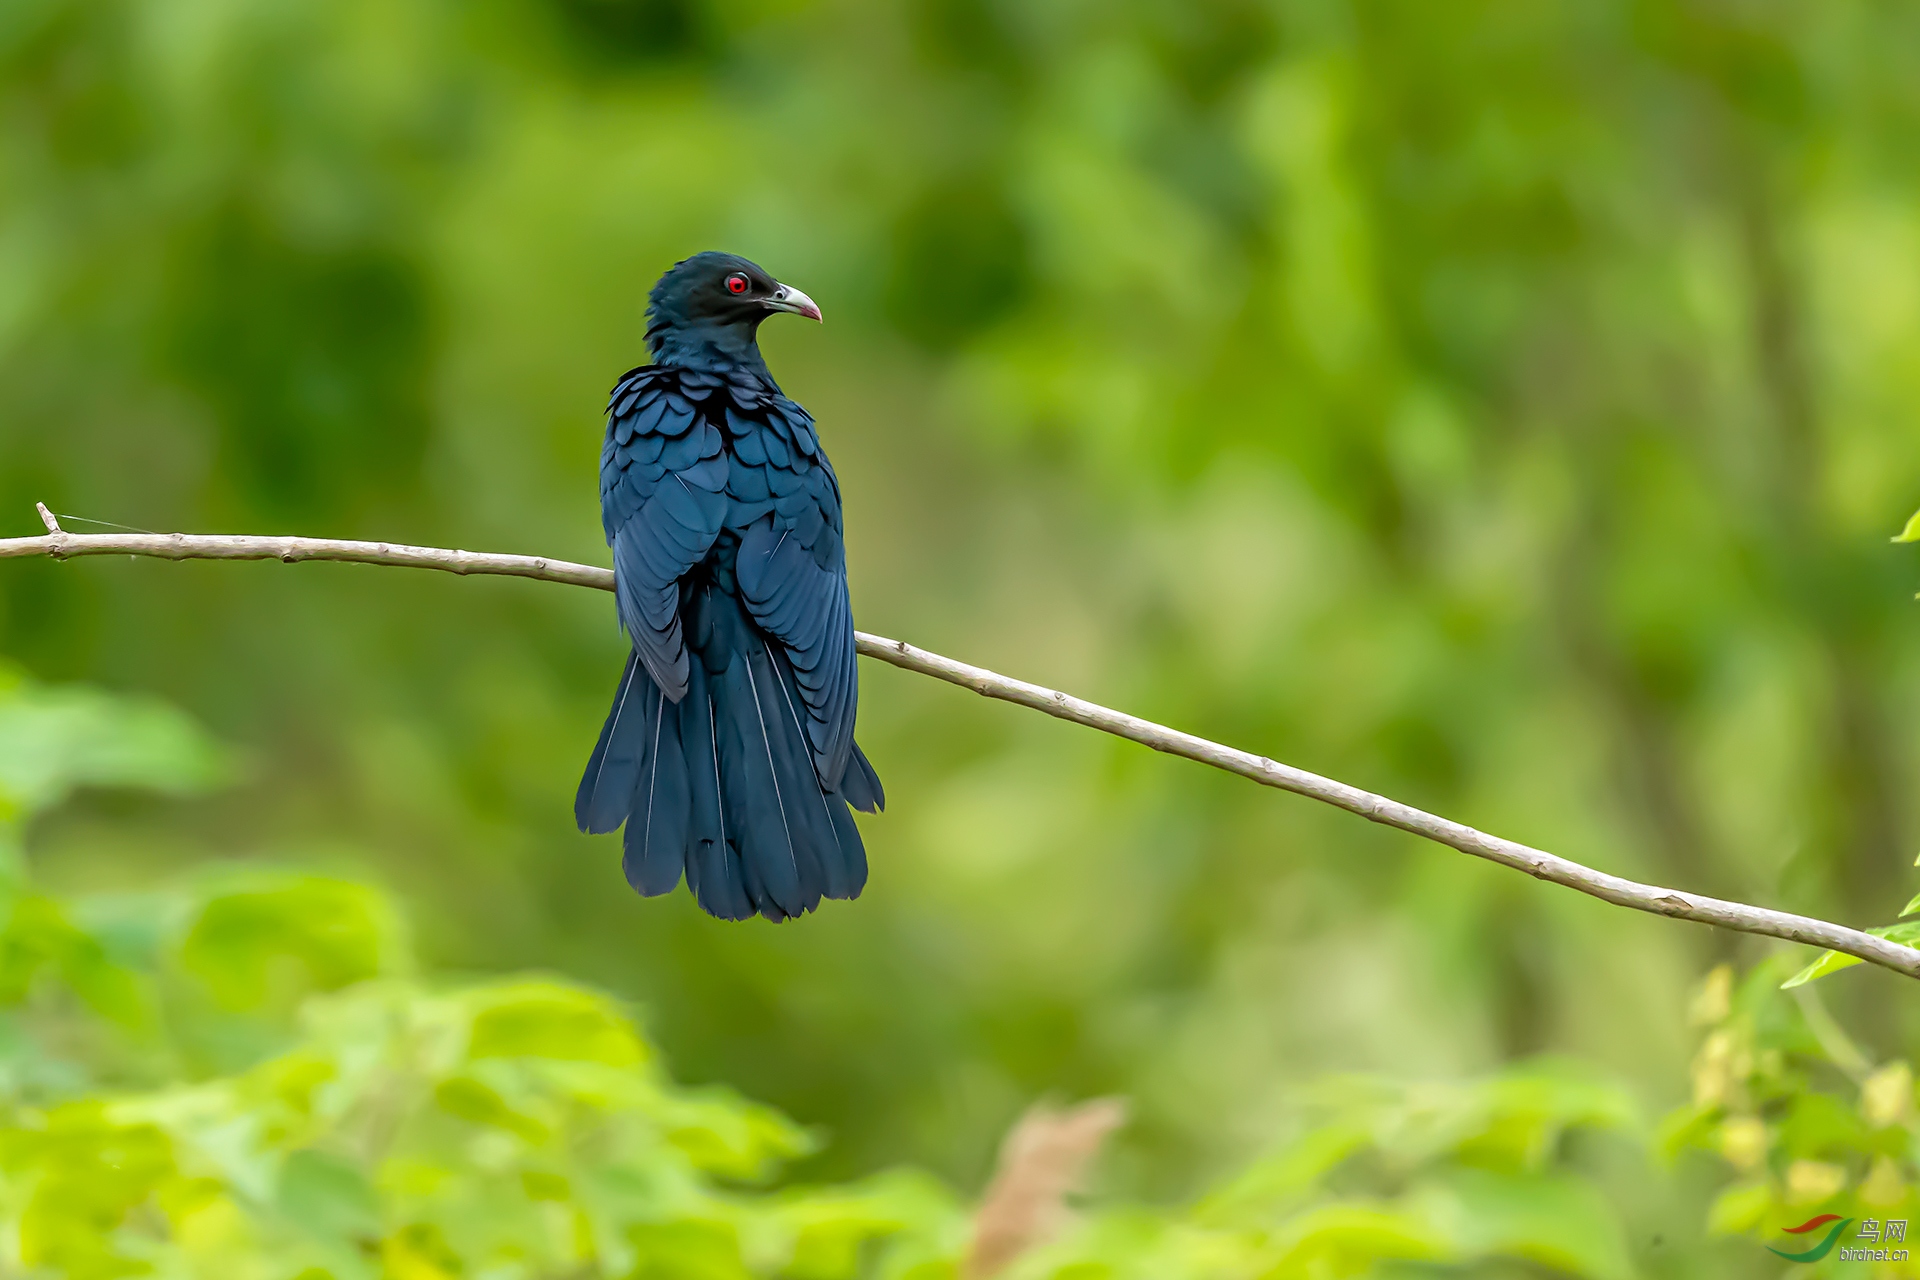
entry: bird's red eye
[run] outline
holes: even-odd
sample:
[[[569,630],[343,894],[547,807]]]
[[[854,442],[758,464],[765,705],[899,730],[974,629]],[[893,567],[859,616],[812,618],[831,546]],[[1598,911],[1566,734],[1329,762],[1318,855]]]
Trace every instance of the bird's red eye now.
[[[746,293],[750,286],[748,278],[743,274],[736,273],[727,277],[725,283],[730,293],[737,295]]]

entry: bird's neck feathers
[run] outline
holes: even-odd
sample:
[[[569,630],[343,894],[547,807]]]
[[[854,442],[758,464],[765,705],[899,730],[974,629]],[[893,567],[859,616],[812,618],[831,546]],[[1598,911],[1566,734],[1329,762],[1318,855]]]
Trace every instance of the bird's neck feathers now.
[[[645,337],[654,363],[711,372],[725,372],[742,369],[770,379],[770,374],[757,344],[758,319],[750,324],[709,324],[666,321],[655,316],[649,326]]]

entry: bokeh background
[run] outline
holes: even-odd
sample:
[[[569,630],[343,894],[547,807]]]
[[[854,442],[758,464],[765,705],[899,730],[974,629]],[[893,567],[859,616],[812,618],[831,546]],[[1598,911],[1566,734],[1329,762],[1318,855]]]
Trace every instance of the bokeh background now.
[[[776,375],[818,418],[844,487],[858,625],[1322,771],[1618,873],[1864,924],[1888,921],[1913,890],[1920,837],[1920,564],[1889,542],[1920,496],[1920,11],[1866,0],[1427,4],[1368,0],[13,0],[0,6],[0,530],[37,533],[32,505],[136,528],[367,537],[604,561],[594,481],[606,388],[641,357],[645,290],[671,261],[710,246],[743,252],[821,301],[828,323],[771,322],[762,340]],[[362,567],[11,561],[0,575],[0,651],[36,677],[167,698],[242,751],[238,785],[188,803],[93,794],[35,831],[36,874],[66,890],[146,885],[206,859],[344,867],[397,890],[434,965],[478,972],[548,968],[632,998],[681,1079],[727,1082],[830,1135],[806,1171],[834,1178],[906,1160],[977,1187],[1006,1123],[1038,1095],[1127,1094],[1135,1112],[1103,1176],[1131,1195],[1184,1196],[1265,1142],[1302,1084],[1332,1071],[1452,1079],[1546,1050],[1587,1060],[1666,1108],[1687,1094],[1687,993],[1711,964],[1766,948],[1613,909],[1223,775],[867,663],[859,735],[888,785],[866,896],[790,926],[727,925],[624,888],[615,840],[575,834],[570,798],[622,661],[610,599],[554,586]],[[1827,996],[1865,1042],[1885,1051],[1917,1028],[1899,979],[1858,970]]]

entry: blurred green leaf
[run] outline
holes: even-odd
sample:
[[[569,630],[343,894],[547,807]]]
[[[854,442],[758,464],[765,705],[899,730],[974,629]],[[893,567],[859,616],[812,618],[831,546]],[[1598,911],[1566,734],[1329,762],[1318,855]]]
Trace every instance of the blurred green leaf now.
[[[81,786],[137,788],[181,795],[204,791],[227,781],[233,773],[228,757],[182,713],[152,700],[120,697],[82,688],[41,688],[9,669],[0,671],[0,815],[30,816],[58,803]]]
[[[1448,1173],[1424,1198],[1434,1221],[1444,1224],[1459,1248],[1473,1255],[1524,1259],[1566,1274],[1602,1280],[1627,1280],[1635,1272],[1617,1212],[1595,1188],[1576,1179],[1548,1174],[1518,1176],[1485,1170],[1463,1169]]]
[[[435,1100],[442,1109],[469,1124],[502,1128],[511,1131],[529,1143],[540,1143],[549,1136],[548,1130],[535,1119],[513,1109],[497,1091],[483,1081],[470,1076],[457,1076],[440,1081],[435,1087]]]
[[[858,1280],[869,1242],[905,1233],[957,1243],[964,1236],[967,1220],[951,1192],[924,1173],[902,1170],[880,1175],[846,1187],[801,1189],[784,1194],[775,1215],[779,1226],[790,1233],[792,1241],[783,1273],[801,1280]]]
[[[748,1102],[723,1087],[683,1091],[659,1100],[657,1114],[668,1139],[697,1169],[723,1177],[745,1181],[759,1180],[780,1164],[813,1153],[820,1145],[814,1136],[774,1109]]]
[[[20,1117],[0,1135],[0,1165],[24,1195],[14,1201],[12,1223],[21,1262],[32,1268],[44,1267],[76,1280],[108,1280],[145,1271],[134,1234],[126,1230],[130,1217],[177,1178],[170,1142],[159,1128],[148,1124],[117,1122],[106,1105],[87,1100]]]
[[[151,994],[136,973],[115,961],[96,937],[76,925],[62,903],[40,894],[24,894],[13,900],[0,933],[0,1004],[18,1004],[29,998],[38,982],[53,978],[98,1014],[130,1030],[148,1026],[153,1016]]]
[[[1546,1166],[1561,1135],[1572,1128],[1630,1129],[1638,1123],[1638,1109],[1625,1089],[1587,1066],[1567,1060],[1541,1060],[1490,1077],[1480,1084],[1477,1104],[1489,1118],[1482,1132],[1466,1139],[1459,1149],[1463,1161],[1499,1168],[1536,1170]]]
[[[1703,1144],[1715,1130],[1722,1111],[1718,1101],[1675,1109],[1662,1117],[1656,1133],[1656,1148],[1664,1160],[1670,1162],[1676,1160],[1682,1152]]]
[[[180,965],[201,982],[219,1007],[233,1011],[290,1008],[308,993],[331,991],[399,969],[406,963],[406,944],[398,919],[387,896],[364,884],[318,876],[250,873],[215,880],[195,908],[179,948]]]
[[[1382,1261],[1445,1262],[1460,1257],[1454,1240],[1422,1214],[1387,1207],[1358,1204],[1338,1204],[1311,1209],[1287,1221],[1275,1232],[1270,1246],[1276,1275],[1359,1275]]]
[[[1315,1127],[1287,1142],[1203,1200],[1195,1211],[1200,1220],[1227,1223],[1270,1219],[1274,1211],[1317,1189],[1323,1179],[1347,1159],[1372,1145],[1375,1134],[1371,1125],[1350,1122]]]
[[[627,1016],[608,997],[555,981],[525,980],[478,989],[470,998],[472,1017],[467,1049],[470,1058],[527,1057],[594,1062],[616,1067],[637,1067],[650,1057]]]
[[[353,1241],[377,1241],[383,1231],[377,1194],[355,1162],[329,1153],[308,1149],[292,1152],[281,1167],[276,1195],[278,1209],[316,1239],[342,1238]]]
[[[1774,1206],[1774,1192],[1770,1184],[1764,1181],[1740,1183],[1727,1188],[1716,1197],[1709,1210],[1707,1224],[1710,1231],[1720,1235],[1741,1234],[1760,1228],[1767,1214]]]
[[[1920,512],[1916,512],[1906,525],[1901,533],[1892,540],[1897,543],[1905,543],[1920,542]]]
[[[1792,1098],[1784,1116],[1777,1120],[1782,1147],[1794,1158],[1845,1160],[1849,1154],[1869,1149],[1870,1131],[1860,1118],[1854,1106],[1825,1093],[1806,1092]]]

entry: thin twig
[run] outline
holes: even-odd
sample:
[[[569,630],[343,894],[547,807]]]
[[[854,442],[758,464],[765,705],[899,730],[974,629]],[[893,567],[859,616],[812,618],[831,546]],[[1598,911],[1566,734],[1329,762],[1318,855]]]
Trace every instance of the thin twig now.
[[[1368,819],[1630,909],[1833,950],[1920,979],[1920,950],[1831,922],[1631,881],[1486,833],[1349,785],[1048,689],[868,633],[855,633],[859,654],[1039,711],[1338,807]],[[0,558],[48,556],[61,560],[88,555],[143,555],[175,560],[325,560],[435,569],[461,574],[508,575],[613,590],[611,570],[548,558],[379,543],[291,537],[160,534],[77,534],[55,531],[39,537],[0,540]]]

